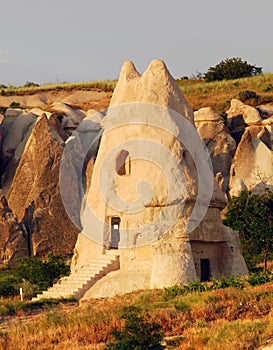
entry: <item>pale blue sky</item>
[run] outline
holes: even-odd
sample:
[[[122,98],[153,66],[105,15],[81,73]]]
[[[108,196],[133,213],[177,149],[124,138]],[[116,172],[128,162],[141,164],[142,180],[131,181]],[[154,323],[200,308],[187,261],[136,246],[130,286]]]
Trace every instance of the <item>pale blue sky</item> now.
[[[190,76],[198,71],[205,72],[211,66],[228,57],[240,57],[252,64],[263,67],[263,70],[273,72],[273,0],[267,0],[205,0],[171,0],[167,1],[141,0],[136,1],[124,0],[105,1],[81,0],[0,0],[1,7],[0,56],[0,83],[19,85],[24,84],[27,80],[41,83],[63,81],[85,81],[117,78],[122,63],[126,60],[132,60],[141,73],[153,58],[163,59],[171,72],[176,78],[186,75]]]

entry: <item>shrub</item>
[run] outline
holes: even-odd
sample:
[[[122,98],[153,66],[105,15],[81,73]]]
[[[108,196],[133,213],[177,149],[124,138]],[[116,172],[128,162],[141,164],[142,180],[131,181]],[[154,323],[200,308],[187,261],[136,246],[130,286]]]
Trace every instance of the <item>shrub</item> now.
[[[232,197],[228,206],[225,221],[224,219],[224,224],[231,227],[235,230],[239,230],[244,257],[250,269],[256,265],[262,257],[265,272],[267,269],[267,262],[273,247],[273,228],[272,224],[273,216],[273,192],[266,188],[263,193],[257,194],[253,193],[250,191],[242,191],[238,197]]]
[[[44,290],[51,286],[62,276],[69,274],[70,269],[64,262],[62,257],[60,255],[54,256],[49,254],[44,261],[36,257],[24,258],[20,260],[20,264],[17,270],[17,274],[20,278],[30,282],[32,285],[37,285],[40,290]]]
[[[206,82],[219,81],[226,79],[227,80],[236,79],[246,77],[250,77],[262,73],[262,67],[257,67],[248,63],[237,57],[238,58],[228,58],[222,61],[215,66],[208,69],[208,71],[204,74],[204,78]]]
[[[19,286],[20,280],[16,275],[16,274],[13,269],[11,269],[7,267],[1,267],[0,272],[0,297],[5,297],[3,298],[10,297],[14,297],[14,296],[19,294]]]
[[[261,272],[259,273],[251,273],[247,279],[247,282],[252,286],[259,285],[270,281],[273,280],[273,276],[271,275],[267,272]]]
[[[14,280],[8,280],[6,281],[1,281],[0,284],[0,296],[3,297],[12,297],[18,294],[18,292],[15,287],[14,284]]]
[[[266,88],[263,89],[264,92],[268,92],[272,90],[273,90],[273,86],[270,82],[270,84],[268,84]]]
[[[39,87],[39,84],[29,81],[27,81],[24,85],[24,87]]]
[[[160,325],[156,323],[148,323],[140,313],[142,311],[138,308],[133,306],[129,306],[124,308],[121,317],[125,319],[125,323],[124,328],[120,331],[116,330],[112,330],[111,334],[115,339],[115,341],[108,343],[105,350],[144,350],[160,350],[166,348],[160,343],[163,339],[163,333],[162,329]]]
[[[21,108],[20,103],[13,101],[10,103],[10,108]]]
[[[256,93],[257,92],[246,90],[244,91],[243,91],[239,93],[239,97],[242,102],[244,102],[250,99],[258,99],[258,97]]]

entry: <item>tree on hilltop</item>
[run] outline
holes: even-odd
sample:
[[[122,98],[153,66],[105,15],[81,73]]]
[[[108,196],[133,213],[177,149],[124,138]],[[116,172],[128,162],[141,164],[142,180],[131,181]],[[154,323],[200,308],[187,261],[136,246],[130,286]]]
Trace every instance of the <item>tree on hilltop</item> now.
[[[210,67],[204,75],[205,82],[220,81],[225,79],[228,80],[254,76],[262,73],[262,67],[257,67],[248,63],[240,58],[236,57],[237,58],[228,58],[223,60],[214,67]]]

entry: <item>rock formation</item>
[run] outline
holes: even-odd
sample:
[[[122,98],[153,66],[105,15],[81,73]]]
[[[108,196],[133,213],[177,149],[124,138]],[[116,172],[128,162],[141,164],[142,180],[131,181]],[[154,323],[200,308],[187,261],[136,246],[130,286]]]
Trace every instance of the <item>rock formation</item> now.
[[[9,109],[11,110],[7,110],[3,123],[3,139],[2,148],[0,156],[0,163],[1,167],[0,176],[4,175],[1,182],[3,188],[6,193],[10,185],[15,172],[16,168],[24,150],[25,145],[31,133],[31,131],[36,120],[36,116],[33,114],[29,114],[25,112]]]
[[[266,187],[272,187],[273,163],[272,141],[273,139],[272,127],[273,123],[272,116],[272,105],[266,105],[256,108],[246,105],[240,101],[232,99],[230,108],[227,112],[227,124],[231,134],[236,139],[237,145],[236,151],[234,157],[230,171],[229,192],[230,196],[237,196],[243,190],[248,190],[261,191]]]
[[[56,102],[52,105],[51,110],[60,114],[61,116],[61,123],[64,130],[72,132],[74,130],[78,127],[86,115],[85,114],[82,110],[74,108],[71,106],[62,102]]]
[[[245,189],[258,191],[263,190],[265,186],[272,186],[273,184],[272,176],[273,172],[273,152],[271,148],[270,134],[267,128],[263,126],[247,127],[238,146],[236,151],[230,173],[230,195],[233,196],[238,195],[242,189]]]
[[[42,256],[47,253],[69,255],[73,250],[77,238],[78,230],[70,221],[63,206],[59,188],[59,167],[64,147],[65,137],[58,120],[53,116],[48,120],[46,116],[42,115],[35,124],[26,145],[7,196],[9,205],[19,222],[23,222],[28,236],[29,248],[29,254]]]
[[[28,243],[27,238],[25,234],[23,225],[18,223],[17,218],[13,215],[12,211],[9,206],[6,198],[2,190],[0,190],[0,261],[3,263],[15,263],[16,258],[28,256]]]
[[[195,125],[197,129],[198,133],[204,142],[210,154],[214,172],[214,174],[219,182],[220,188],[225,192],[227,192],[228,188],[230,168],[231,166],[236,147],[235,141],[229,134],[225,126],[223,118],[218,115],[215,111],[208,107],[209,108],[202,108],[194,113],[194,117]]]
[[[193,114],[176,83],[161,60],[152,62],[141,77],[131,62],[126,62],[123,67],[106,116],[102,121],[103,132],[98,154],[94,166],[90,188],[87,192],[81,218],[83,229],[78,238],[72,264],[72,272],[87,264],[92,259],[103,256],[105,250],[112,249],[120,256],[120,271],[111,272],[92,287],[88,293],[88,297],[112,295],[143,288],[165,287],[197,279],[206,280],[211,277],[247,274],[246,266],[240,251],[238,233],[222,225],[220,211],[226,204],[226,200],[216,184],[213,175],[210,171],[204,145],[198,149],[199,137],[194,126]],[[226,174],[231,155],[234,150],[234,143],[225,132],[221,118],[209,111],[208,116],[214,120],[217,116],[217,124],[202,135],[216,142],[211,149],[216,158],[223,150],[227,155],[219,157],[225,166],[224,177]],[[198,123],[198,114],[195,121]]]

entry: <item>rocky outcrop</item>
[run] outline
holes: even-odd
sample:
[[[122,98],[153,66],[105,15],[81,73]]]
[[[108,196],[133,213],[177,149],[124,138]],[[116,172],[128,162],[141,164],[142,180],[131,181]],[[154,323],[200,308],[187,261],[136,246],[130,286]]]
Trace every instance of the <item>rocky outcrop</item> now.
[[[230,131],[231,136],[235,139],[237,145],[238,145],[244,132],[246,127],[256,125],[262,125],[262,119],[260,115],[259,110],[251,106],[245,104],[239,100],[235,99],[231,99],[231,105],[229,109],[226,113],[227,113],[227,125]]]
[[[197,129],[198,133],[204,142],[209,152],[211,158],[214,174],[215,175],[220,188],[225,192],[227,192],[228,188],[230,169],[235,151],[236,147],[235,140],[230,136],[226,127],[224,123],[224,119],[217,114],[213,109],[209,108],[202,108],[194,113],[194,117],[195,125]]]
[[[0,190],[0,263],[8,263],[10,264],[15,263],[15,260],[20,257],[28,256],[28,241],[26,233],[22,224],[19,224],[17,219],[14,215],[8,204],[7,200],[2,190]]]
[[[231,106],[227,112],[227,118],[228,126],[234,127],[238,125],[237,122],[240,120],[247,125],[256,125],[261,123],[262,119],[258,110],[255,108],[251,106],[245,104],[241,101],[236,99],[232,99],[231,102]]]
[[[22,155],[27,141],[31,133],[33,126],[36,121],[37,117],[33,114],[21,111],[9,109],[5,115],[3,123],[3,139],[1,152],[0,157],[0,164],[1,166],[0,177],[2,177],[1,185],[5,192],[7,192],[10,186],[17,167],[19,161]]]
[[[60,116],[61,123],[64,130],[68,131],[72,131],[76,129],[85,117],[86,116],[84,112],[78,108],[71,106],[62,102],[56,102],[52,105],[51,110],[59,114]]]
[[[231,169],[230,178],[230,191],[231,195],[236,195],[241,188],[245,188],[249,190],[259,190],[264,189],[265,186],[273,186],[273,152],[271,148],[270,134],[264,126],[253,126],[246,129],[238,146],[236,151]]]
[[[67,215],[63,205],[59,187],[59,166],[63,151],[66,136],[62,130],[59,121],[53,116],[48,120],[46,116],[42,115],[35,124],[26,145],[18,166],[11,186],[7,195],[10,207],[20,222],[24,223],[29,239],[29,244],[30,254],[42,256],[47,253],[68,255],[72,253],[76,240],[78,232],[77,228],[72,224]]]
[[[10,96],[0,95],[0,106],[6,107],[10,106],[12,102],[18,102],[22,108],[40,108],[44,110],[50,107],[53,103],[58,102],[68,103],[67,104],[80,106],[87,110],[93,108],[100,110],[108,107],[109,103],[112,93],[108,92],[100,91],[99,89],[83,90],[78,90],[75,88],[72,92],[68,90],[64,89],[56,89],[50,90],[27,95],[12,95]]]
[[[206,152],[194,125],[193,114],[175,81],[162,61],[154,60],[142,76],[137,72],[132,62],[127,62],[123,65],[118,82],[106,115],[101,122],[103,132],[97,157],[94,166],[90,187],[87,191],[81,215],[82,231],[78,238],[72,263],[72,272],[88,264],[90,260],[104,255],[106,250],[113,249],[120,257],[120,271],[112,272],[97,283],[89,292],[89,296],[110,295],[146,288],[161,288],[198,279],[215,278],[221,275],[228,276],[233,273],[237,275],[248,273],[240,250],[238,234],[222,225],[220,211],[226,204],[226,200],[216,184],[208,163],[209,156]],[[227,176],[235,143],[225,130],[223,120],[210,109],[196,114],[195,121],[200,128],[200,133],[213,145],[210,149],[215,158],[215,172],[222,170],[216,160],[221,161],[225,169],[222,176]],[[124,283],[124,275],[130,282]]]

